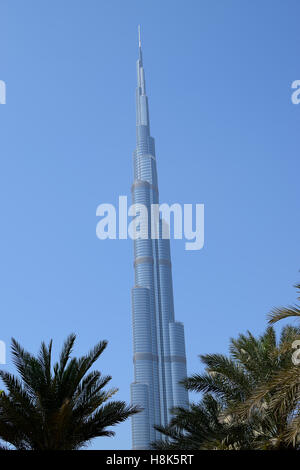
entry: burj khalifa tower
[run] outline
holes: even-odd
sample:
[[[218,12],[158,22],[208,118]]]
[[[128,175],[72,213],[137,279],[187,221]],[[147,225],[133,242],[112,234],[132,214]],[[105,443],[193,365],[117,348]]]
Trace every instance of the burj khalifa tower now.
[[[165,222],[160,219],[158,235],[152,236],[150,228],[149,236],[134,240],[134,257],[135,285],[132,290],[133,357],[134,365],[134,381],[131,385],[131,401],[133,405],[139,405],[143,410],[132,417],[132,433],[133,449],[149,449],[153,441],[160,439],[161,435],[153,426],[158,425],[167,425],[171,417],[170,410],[174,407],[188,407],[188,393],[179,382],[186,377],[186,356],[183,324],[175,321],[174,312],[172,275],[170,251],[170,239],[162,237],[162,226]],[[142,54],[140,28],[139,29],[139,55],[137,63],[136,113],[136,147],[133,154],[134,172],[134,181],[132,187],[133,204],[142,204],[147,207],[150,220],[151,204],[159,204],[158,186],[154,138],[150,134],[148,98],[146,94],[145,77]]]

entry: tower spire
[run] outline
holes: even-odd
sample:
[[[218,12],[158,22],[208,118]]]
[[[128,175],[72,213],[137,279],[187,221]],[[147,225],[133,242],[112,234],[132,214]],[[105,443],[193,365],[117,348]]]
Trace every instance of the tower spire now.
[[[141,37],[141,28],[139,24],[138,26],[138,38],[139,52],[139,56],[140,64],[142,67],[142,54]]]
[[[146,95],[146,91],[145,76],[142,57],[141,38],[141,29],[139,24],[138,27],[138,34],[139,52],[139,56],[137,62],[137,80],[136,103],[136,107],[137,125],[141,125],[148,126],[148,132],[149,130],[149,118],[148,103],[148,99]]]
[[[138,27],[138,36],[139,44],[139,48],[141,48],[141,29],[139,24]]]

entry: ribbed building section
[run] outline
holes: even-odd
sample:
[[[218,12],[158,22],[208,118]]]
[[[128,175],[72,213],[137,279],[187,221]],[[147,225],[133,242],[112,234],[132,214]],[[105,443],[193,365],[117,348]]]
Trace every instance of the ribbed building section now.
[[[132,187],[132,196],[133,204],[142,204],[148,208],[148,224],[149,230],[147,239],[135,239],[134,247],[135,286],[132,290],[132,306],[134,381],[131,385],[131,400],[133,405],[138,405],[144,410],[132,417],[132,431],[133,449],[149,449],[152,442],[160,438],[159,433],[154,429],[154,425],[166,425],[170,419],[170,410],[175,406],[188,406],[188,393],[179,383],[186,375],[186,362],[184,332],[183,324],[175,321],[174,314],[173,292],[170,249],[170,240],[162,238],[162,227],[163,221],[159,221],[158,235],[155,239],[151,234],[151,204],[159,204],[155,148],[155,141],[150,135],[150,129],[148,99],[146,93],[145,80],[140,37],[139,33],[139,58],[137,62],[136,119],[136,148],[133,154],[134,172],[134,181]]]

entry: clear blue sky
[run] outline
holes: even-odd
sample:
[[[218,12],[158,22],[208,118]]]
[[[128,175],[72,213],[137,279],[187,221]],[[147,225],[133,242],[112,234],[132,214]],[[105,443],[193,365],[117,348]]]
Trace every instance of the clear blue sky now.
[[[0,189],[1,237],[0,260],[0,338],[9,344],[12,335],[34,353],[42,340],[54,339],[57,352],[69,332],[78,333],[77,355],[83,353],[102,338],[110,344],[96,367],[113,376],[112,385],[119,387],[118,398],[129,401],[129,385],[133,378],[130,290],[134,284],[132,241],[100,241],[95,236],[97,204],[116,203],[119,195],[129,195],[132,178],[132,154],[135,144],[135,99],[137,44],[137,25],[141,22],[147,86],[150,103],[151,130],[156,142],[161,202],[205,203],[205,248],[198,252],[184,251],[184,241],[172,241],[172,254],[176,317],[185,324],[189,374],[199,370],[198,353],[227,352],[229,338],[247,330],[260,334],[266,326],[266,315],[273,306],[290,303],[295,300],[294,282],[299,281],[299,137],[300,107],[291,103],[291,82],[300,78],[299,25],[300,3],[296,0],[163,0],[63,0],[2,0],[0,6],[0,79],[7,83],[7,105],[0,105],[1,151]],[[125,449],[131,446],[130,421],[116,428],[116,438],[96,440],[94,448]],[[13,370],[9,356],[7,369]]]

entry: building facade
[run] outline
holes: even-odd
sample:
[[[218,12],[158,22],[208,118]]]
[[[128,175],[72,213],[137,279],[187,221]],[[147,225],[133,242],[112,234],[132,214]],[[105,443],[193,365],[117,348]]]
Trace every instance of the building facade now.
[[[150,134],[149,109],[145,81],[140,34],[139,30],[139,57],[137,61],[136,120],[136,148],[133,154],[134,172],[134,181],[132,187],[133,204],[142,204],[147,207],[149,216],[149,232],[148,237],[134,240],[134,256],[135,286],[132,290],[133,352],[134,370],[134,381],[131,385],[131,403],[142,407],[143,411],[132,417],[132,433],[133,449],[148,449],[151,442],[160,438],[160,434],[154,429],[154,425],[166,425],[170,419],[170,409],[175,406],[188,406],[188,393],[179,383],[186,375],[186,365],[184,331],[183,324],[175,321],[174,315],[173,292],[170,250],[170,240],[162,237],[162,220],[159,221],[158,237],[151,236],[151,204],[159,204],[155,148],[155,143]]]

